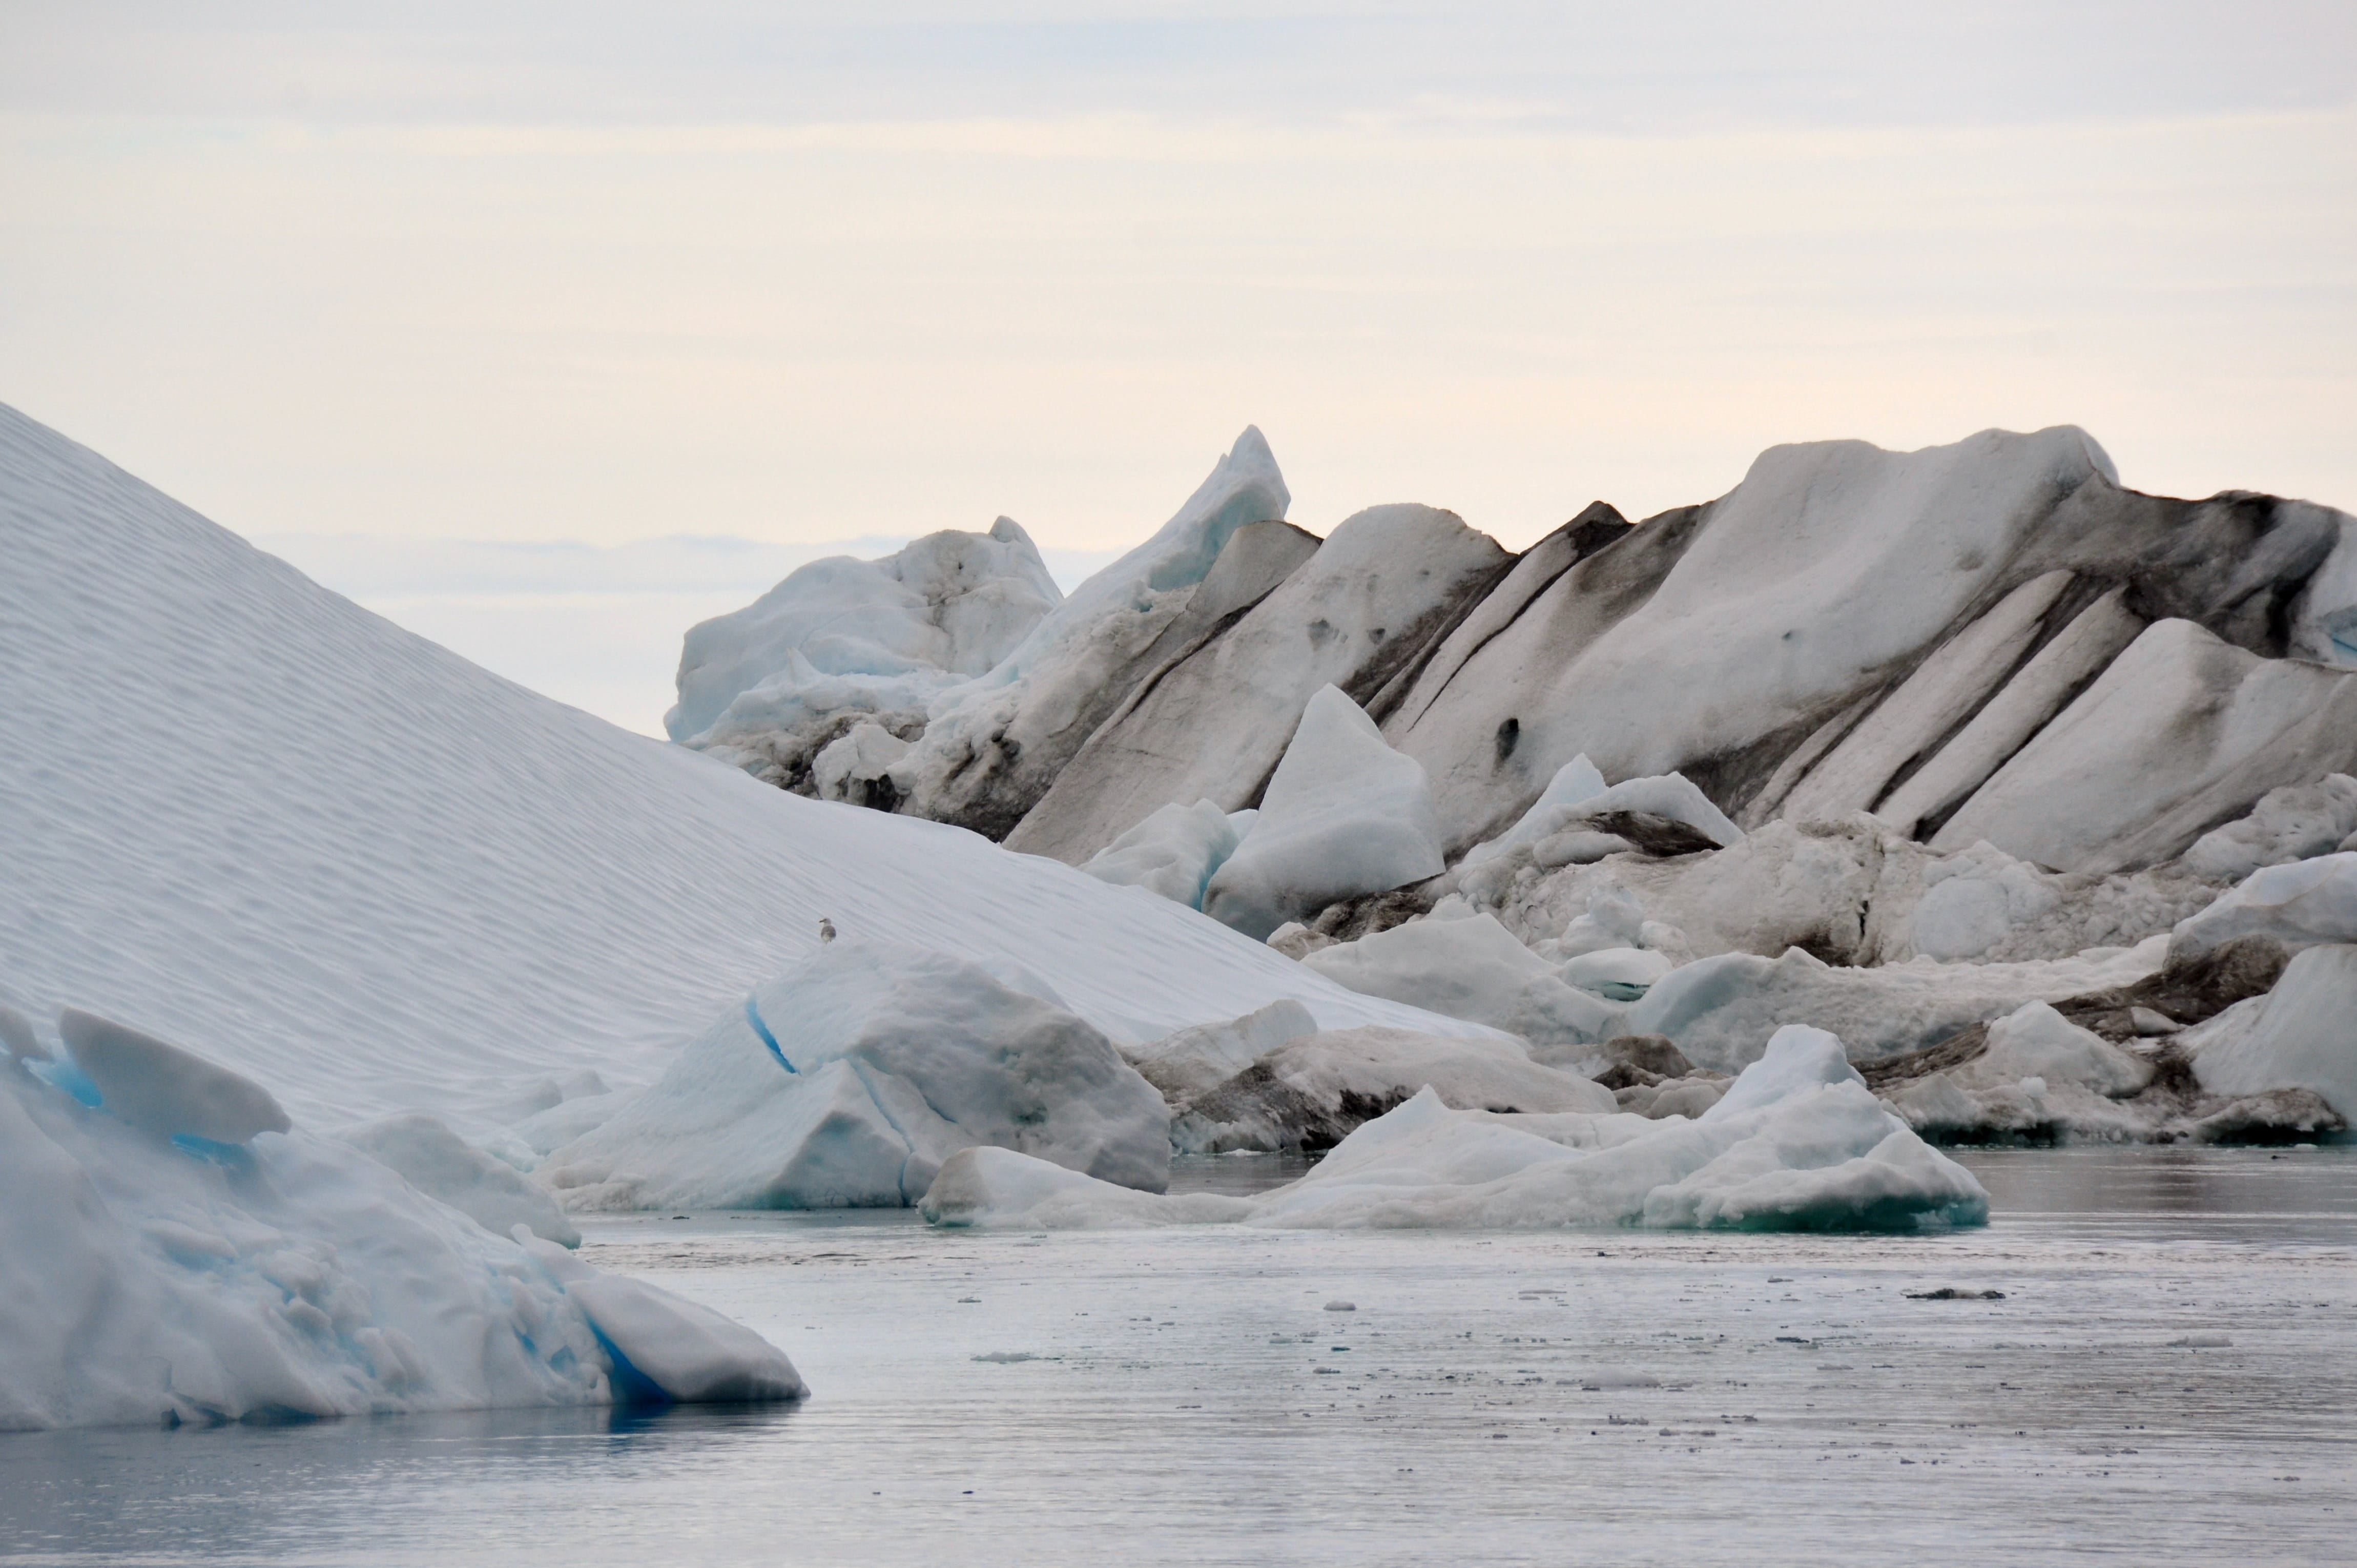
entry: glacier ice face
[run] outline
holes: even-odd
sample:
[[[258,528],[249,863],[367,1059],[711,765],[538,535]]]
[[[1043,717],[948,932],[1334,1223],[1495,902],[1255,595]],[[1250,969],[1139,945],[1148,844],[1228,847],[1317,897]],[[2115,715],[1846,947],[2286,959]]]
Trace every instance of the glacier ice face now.
[[[296,1129],[258,1132],[244,1144],[194,1149],[9,1068],[0,1071],[0,1257],[6,1258],[8,1288],[0,1292],[0,1430],[105,1424],[266,1420],[390,1412],[603,1403],[629,1398],[799,1398],[804,1388],[790,1361],[756,1335],[655,1288],[606,1276],[539,1240],[561,1266],[430,1197],[361,1150]],[[726,1349],[695,1378],[673,1380],[651,1349],[699,1332]],[[648,1346],[655,1375],[630,1378],[608,1347]]]
[[[1047,790],[1058,772],[1127,693],[1134,664],[1180,618],[1237,532],[1253,522],[1282,521],[1291,499],[1265,438],[1249,426],[1186,503],[1151,538],[1081,585],[985,672],[943,690],[931,701],[923,736],[893,774],[909,811],[1003,838]]]
[[[1122,1185],[1157,1191],[1168,1181],[1168,1113],[1159,1094],[1085,1021],[954,957],[847,936],[786,971],[714,1022],[654,1085],[584,1137],[551,1154],[544,1176],[581,1207],[806,1208],[899,1206],[915,1202],[950,1154],[978,1142],[1016,1148]]]
[[[1004,657],[1063,600],[1035,546],[1019,525],[1002,516],[985,533],[942,531],[874,561],[833,556],[801,567],[748,607],[699,624],[686,633],[678,679],[680,701],[664,720],[673,739],[694,742],[729,720],[731,705],[748,692],[766,691],[726,727],[740,729],[798,693],[813,718],[825,713],[811,706],[816,678],[935,676],[934,690],[985,672]]]
[[[1428,782],[1417,763],[1393,751],[1358,705],[1330,684],[1312,695],[1268,785],[1251,831],[1210,879],[1201,905],[1206,914],[1254,938],[1265,939],[1278,927],[1340,898],[1386,890],[1437,875],[1444,867]]]
[[[1969,1173],[1932,1148],[1875,1099],[1846,1063],[1840,1041],[1818,1030],[1785,1028],[1723,1100],[1699,1120],[1590,1113],[1510,1114],[1452,1109],[1430,1088],[1351,1133],[1301,1180],[1254,1198],[1156,1198],[1125,1191],[1000,1151],[968,1150],[947,1163],[921,1208],[935,1224],[1051,1228],[1123,1228],[1178,1223],[1238,1222],[1269,1228],[1519,1228],[1631,1225],[1718,1229],[1888,1230],[1986,1222],[1988,1197]]]
[[[2180,854],[2220,817],[2235,813],[2270,787],[2314,779],[2350,763],[2357,745],[2357,675],[2294,660],[2262,659],[2186,619],[2169,618],[2152,624],[2062,712],[1966,800],[1930,841],[1935,849],[1953,852],[1983,839],[2018,857],[2063,871],[2106,872],[2151,864]]]
[[[1163,805],[1209,798],[1232,810],[1250,803],[1272,772],[1310,696],[1330,684],[1365,703],[1419,655],[1468,602],[1492,583],[1511,557],[1454,514],[1418,504],[1370,507],[1346,520],[1272,591],[1199,650],[1140,683],[1138,694],[1100,727],[1007,841],[1012,847],[1076,862]]]
[[[1454,843],[1482,835],[1520,811],[1563,763],[1584,752],[1609,777],[1654,776],[1738,752],[1773,734],[1813,722],[1876,671],[1909,656],[1993,585],[2058,498],[2089,483],[2108,484],[2109,464],[2085,433],[2066,426],[2023,436],[1990,431],[1952,446],[1898,455],[1850,441],[1774,447],[1760,455],[1736,490],[1707,507],[1651,521],[1568,573],[1462,666],[1433,702],[1405,705],[1392,739],[1432,770],[1444,828]]]

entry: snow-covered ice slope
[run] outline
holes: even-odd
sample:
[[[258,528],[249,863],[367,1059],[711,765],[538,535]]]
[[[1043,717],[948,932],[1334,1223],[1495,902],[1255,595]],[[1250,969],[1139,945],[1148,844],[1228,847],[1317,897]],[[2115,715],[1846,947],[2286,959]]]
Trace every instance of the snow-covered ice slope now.
[[[1351,993],[1182,907],[930,822],[791,797],[707,757],[633,736],[510,683],[355,607],[52,431],[0,406],[0,942],[9,1001],[34,1016],[77,1004],[163,1034],[270,1084],[302,1124],[434,1105],[477,1081],[592,1067],[624,1083],[655,1077],[671,1046],[815,946],[817,920],[983,961],[1019,961],[1114,1038],[1142,1039],[1296,996],[1329,1028],[1376,1022],[1450,1033],[1468,1027]]]

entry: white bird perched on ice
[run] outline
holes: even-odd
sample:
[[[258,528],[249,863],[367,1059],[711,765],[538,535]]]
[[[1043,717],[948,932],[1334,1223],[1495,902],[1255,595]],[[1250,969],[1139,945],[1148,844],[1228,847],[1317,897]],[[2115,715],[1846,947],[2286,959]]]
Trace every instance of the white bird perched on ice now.
[[[831,943],[836,938],[837,930],[831,919],[823,916],[818,924],[819,939],[822,944]]]

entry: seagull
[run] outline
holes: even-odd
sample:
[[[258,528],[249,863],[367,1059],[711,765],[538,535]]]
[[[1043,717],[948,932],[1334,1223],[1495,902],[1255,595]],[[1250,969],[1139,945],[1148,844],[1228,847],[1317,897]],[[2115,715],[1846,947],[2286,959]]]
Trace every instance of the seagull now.
[[[818,924],[819,940],[822,945],[829,943],[835,940],[837,933],[835,927],[830,918],[822,917]]]

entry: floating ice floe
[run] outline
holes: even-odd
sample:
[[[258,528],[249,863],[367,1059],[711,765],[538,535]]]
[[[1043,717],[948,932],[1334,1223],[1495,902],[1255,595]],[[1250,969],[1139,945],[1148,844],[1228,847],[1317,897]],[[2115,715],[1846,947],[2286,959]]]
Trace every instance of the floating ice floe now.
[[[1251,831],[1211,878],[1201,902],[1205,913],[1248,935],[1264,939],[1284,923],[1357,894],[1382,892],[1437,875],[1445,866],[1427,781],[1420,766],[1386,746],[1376,726],[1350,698],[1330,684],[1312,695],[1266,789]]]
[[[287,1125],[266,1090],[198,1057],[86,1015],[69,1019],[57,1054],[17,1037],[0,1065],[0,1429],[270,1420],[373,1412],[670,1400],[796,1399],[804,1387],[787,1358],[745,1326],[651,1286],[598,1273],[522,1227],[501,1236],[358,1149]]]
[[[1277,1228],[1647,1226],[1772,1230],[1881,1230],[1985,1222],[1988,1197],[1968,1172],[1925,1144],[1866,1090],[1834,1036],[1798,1026],[1785,1029],[1719,1103],[1695,1121],[1578,1113],[1521,1115],[1452,1110],[1430,1089],[1351,1133],[1305,1178],[1256,1197],[1156,1197],[1126,1191],[1005,1150],[970,1149],[947,1162],[920,1207],[933,1224],[1074,1228],[1232,1221]]]
[[[920,1198],[942,1162],[960,1148],[985,1143],[1014,1148],[1124,1186],[1160,1191],[1168,1176],[1168,1113],[1160,1094],[1123,1060],[1104,1035],[1060,1006],[949,955],[846,937],[789,969],[718,1017],[657,1082],[582,1138],[554,1152],[541,1173],[575,1208],[811,1208],[902,1206]]]

